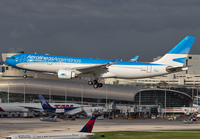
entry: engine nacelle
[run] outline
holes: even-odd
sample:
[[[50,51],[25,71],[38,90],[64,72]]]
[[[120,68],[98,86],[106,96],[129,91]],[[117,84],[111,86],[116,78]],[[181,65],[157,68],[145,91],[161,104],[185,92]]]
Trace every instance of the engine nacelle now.
[[[76,77],[76,76],[75,72],[68,70],[59,70],[58,73],[58,78],[65,79],[71,79]]]

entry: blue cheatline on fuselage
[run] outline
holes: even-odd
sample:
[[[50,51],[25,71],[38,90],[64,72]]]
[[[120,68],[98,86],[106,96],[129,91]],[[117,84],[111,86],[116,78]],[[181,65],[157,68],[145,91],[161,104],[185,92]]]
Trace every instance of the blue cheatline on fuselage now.
[[[112,62],[112,60],[104,59],[86,58],[74,57],[62,56],[52,55],[34,54],[21,54],[17,55],[14,55],[15,59],[18,59],[18,61],[16,61],[16,64],[23,63],[67,63],[84,64],[105,64],[111,62]],[[139,62],[121,61],[116,61],[118,62],[113,65],[158,65],[158,66],[163,64],[146,63]],[[24,59],[21,58],[23,57]]]

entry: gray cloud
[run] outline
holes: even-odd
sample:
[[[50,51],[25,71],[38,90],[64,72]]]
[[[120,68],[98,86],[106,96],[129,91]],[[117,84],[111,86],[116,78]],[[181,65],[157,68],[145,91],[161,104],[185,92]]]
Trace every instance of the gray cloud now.
[[[166,1],[154,0],[151,1],[147,0],[142,1],[130,0],[103,0],[99,1],[93,0],[75,0],[71,1],[65,0],[60,0],[56,1],[52,0],[44,1],[46,0],[22,0],[14,1],[8,0],[6,1],[1,1],[0,10],[0,16],[2,20],[0,20],[0,39],[2,52],[7,52],[9,47],[16,48],[22,48],[27,52],[49,53],[52,54],[76,56],[107,58],[112,59],[116,57],[128,60],[136,55],[140,55],[140,60],[151,61],[153,57],[164,54],[180,41],[187,35],[192,35],[197,37],[194,47],[191,52],[199,53],[198,45],[200,41],[200,37],[199,33],[200,29],[200,21],[199,17],[200,9],[200,0],[170,0]]]

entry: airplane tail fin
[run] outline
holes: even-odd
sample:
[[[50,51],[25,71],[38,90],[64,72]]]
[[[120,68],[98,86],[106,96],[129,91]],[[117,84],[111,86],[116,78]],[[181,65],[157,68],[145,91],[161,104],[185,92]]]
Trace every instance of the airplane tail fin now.
[[[90,117],[90,121],[89,119],[88,121],[85,125],[79,132],[82,132],[91,133],[96,119],[100,114],[98,111],[95,115],[94,113],[91,118]]]
[[[184,63],[191,48],[195,39],[195,37],[189,36],[187,36],[172,49],[160,59],[154,62],[151,62],[157,64],[162,64],[171,65],[177,67],[183,66]]]
[[[53,108],[45,99],[42,95],[38,95],[41,103],[42,107],[44,110],[51,109]]]

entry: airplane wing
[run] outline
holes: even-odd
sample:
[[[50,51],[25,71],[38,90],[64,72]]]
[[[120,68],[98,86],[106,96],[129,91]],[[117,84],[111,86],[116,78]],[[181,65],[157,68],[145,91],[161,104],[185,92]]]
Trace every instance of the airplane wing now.
[[[30,111],[41,112],[42,109],[41,108],[33,107],[23,106],[19,106],[27,109]]]
[[[65,112],[66,115],[75,115],[80,113],[84,111],[83,110],[82,107],[78,107],[76,108]]]
[[[73,68],[76,70],[84,74],[89,73],[93,73],[98,75],[103,73],[107,72],[108,67],[114,64],[119,60],[117,58],[107,63],[98,65],[91,66],[79,67]]]

